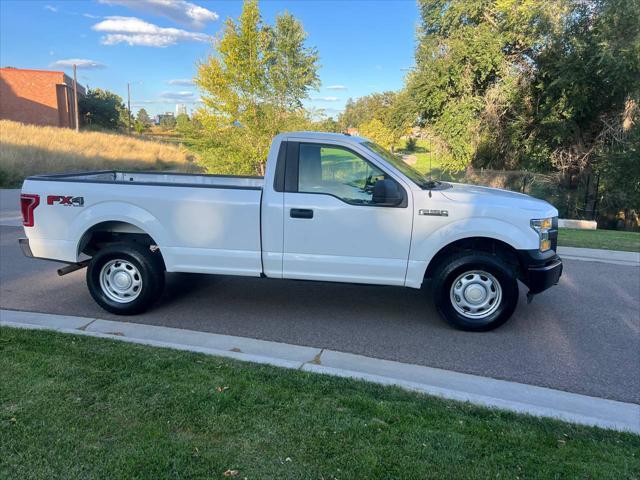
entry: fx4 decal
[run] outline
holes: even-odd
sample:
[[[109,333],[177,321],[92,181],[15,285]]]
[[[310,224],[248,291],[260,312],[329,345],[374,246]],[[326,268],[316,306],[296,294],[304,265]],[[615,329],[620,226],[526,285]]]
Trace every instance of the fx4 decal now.
[[[47,205],[59,205],[80,207],[84,206],[84,197],[63,196],[53,195],[49,195],[47,198]]]

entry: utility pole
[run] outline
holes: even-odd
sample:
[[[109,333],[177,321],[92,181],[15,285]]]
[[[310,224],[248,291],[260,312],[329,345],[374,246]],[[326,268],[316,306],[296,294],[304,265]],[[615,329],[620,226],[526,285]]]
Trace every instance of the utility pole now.
[[[127,86],[128,98],[128,134],[131,135],[131,115],[130,96],[130,85],[128,82]]]
[[[79,119],[78,100],[77,85],[76,64],[74,64],[73,67],[74,83],[73,87],[74,95],[75,117],[75,128],[76,132],[79,132]]]

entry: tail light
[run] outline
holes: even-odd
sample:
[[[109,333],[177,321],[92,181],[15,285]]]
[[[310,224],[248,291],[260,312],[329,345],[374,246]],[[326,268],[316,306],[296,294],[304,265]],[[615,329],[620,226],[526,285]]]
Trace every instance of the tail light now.
[[[39,195],[35,194],[21,194],[20,200],[21,204],[21,209],[23,220],[23,226],[28,227],[34,227],[34,212],[35,208],[39,205],[40,201]]]

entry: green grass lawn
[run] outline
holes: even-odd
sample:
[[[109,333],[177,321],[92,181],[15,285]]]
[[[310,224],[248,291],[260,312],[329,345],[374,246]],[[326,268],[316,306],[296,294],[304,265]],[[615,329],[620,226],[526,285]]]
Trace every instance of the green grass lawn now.
[[[412,166],[422,174],[429,175],[430,171],[433,177],[438,179],[441,175],[441,157],[436,153],[431,151],[429,143],[423,139],[418,139],[414,151],[409,151],[404,148],[400,148],[397,152],[408,155],[412,155],[416,157],[416,161]]]
[[[161,478],[224,478],[230,476],[252,479],[298,479],[551,478],[638,478],[640,474],[640,436],[596,429],[495,411],[362,382],[245,363],[203,355],[48,332],[0,328],[0,478],[24,479]]]
[[[617,250],[636,252],[640,252],[640,233],[633,232],[606,230],[584,230],[565,228],[559,228],[558,245],[563,246]]]

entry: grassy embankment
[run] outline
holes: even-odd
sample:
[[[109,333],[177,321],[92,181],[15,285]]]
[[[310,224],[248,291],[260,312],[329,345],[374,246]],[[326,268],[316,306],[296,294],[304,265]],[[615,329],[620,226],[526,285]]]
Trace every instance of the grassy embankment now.
[[[64,128],[33,126],[5,120],[0,120],[0,187],[18,187],[24,178],[33,174],[71,171],[113,169],[199,171],[195,156],[182,147],[164,142],[157,142],[120,134],[85,131],[77,133],[73,130]]]
[[[607,230],[584,230],[565,228],[561,228],[559,232],[558,242],[560,246],[565,246],[587,248],[616,250],[634,252],[640,252],[640,233],[634,232]]]
[[[315,479],[442,478],[638,478],[640,474],[640,436],[596,429],[481,408],[358,381],[233,361],[204,355],[49,332],[0,328],[0,478],[156,478],[223,478],[227,476],[242,478]]]

